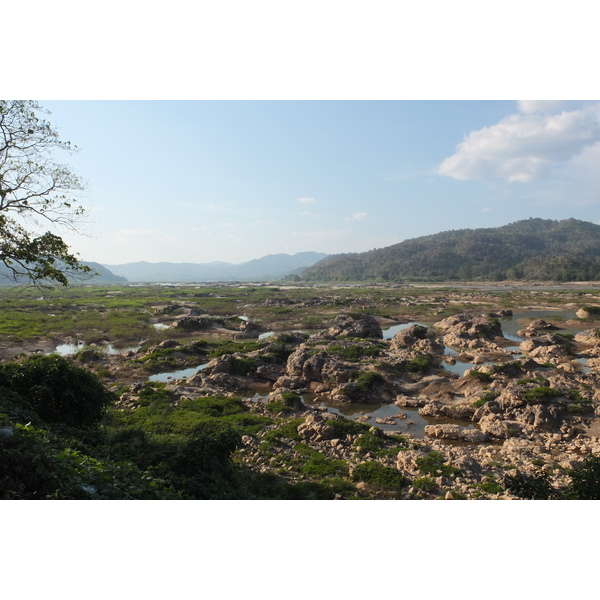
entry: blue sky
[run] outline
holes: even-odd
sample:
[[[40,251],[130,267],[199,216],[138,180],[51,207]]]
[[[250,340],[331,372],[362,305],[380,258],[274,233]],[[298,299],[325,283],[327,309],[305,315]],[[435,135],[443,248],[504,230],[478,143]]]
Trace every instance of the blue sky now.
[[[62,137],[80,147],[78,154],[61,156],[89,186],[81,202],[90,209],[86,235],[63,236],[83,259],[110,264],[138,261],[205,262],[220,260],[237,263],[275,253],[294,253],[308,250],[330,253],[359,252],[450,229],[493,227],[531,217],[562,219],[571,217],[599,223],[600,103],[589,101],[540,102],[494,101],[86,101],[39,101],[52,113],[48,118]]]

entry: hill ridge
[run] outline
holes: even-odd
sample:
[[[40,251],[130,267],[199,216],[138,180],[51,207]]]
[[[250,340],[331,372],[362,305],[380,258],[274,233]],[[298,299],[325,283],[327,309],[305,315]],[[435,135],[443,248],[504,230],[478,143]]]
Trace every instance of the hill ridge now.
[[[571,218],[559,221],[534,217],[493,228],[451,230],[406,240],[394,245],[361,253],[332,255],[302,272],[301,278],[308,281],[415,280],[441,281],[448,280],[537,280],[582,281],[600,279],[600,225]]]

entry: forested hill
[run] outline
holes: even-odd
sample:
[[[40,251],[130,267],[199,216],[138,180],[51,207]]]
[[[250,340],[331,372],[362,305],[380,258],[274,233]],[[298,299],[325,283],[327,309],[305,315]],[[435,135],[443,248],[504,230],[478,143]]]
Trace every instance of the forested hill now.
[[[600,225],[574,219],[558,221],[531,218],[495,228],[454,230],[408,240],[395,245],[362,253],[333,255],[302,272],[302,279],[311,281],[422,280],[534,280],[583,281],[600,279]]]

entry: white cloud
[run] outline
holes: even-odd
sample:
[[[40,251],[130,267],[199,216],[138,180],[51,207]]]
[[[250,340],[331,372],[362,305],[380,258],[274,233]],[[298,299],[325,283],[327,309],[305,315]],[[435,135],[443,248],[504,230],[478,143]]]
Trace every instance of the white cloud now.
[[[556,100],[522,100],[518,102],[518,107],[520,112],[525,114],[542,113],[553,113],[558,112],[564,109],[566,105],[566,101]]]
[[[316,203],[316,199],[315,198],[307,197],[300,197],[302,198],[298,198],[297,201],[303,204],[312,204]]]
[[[347,221],[359,221],[364,219],[368,217],[368,213],[364,212],[357,212],[346,218]]]
[[[501,178],[511,182],[530,182],[546,174],[554,166],[568,161],[596,142],[600,140],[600,123],[595,113],[595,107],[555,114],[531,112],[535,107],[533,102],[526,102],[524,108],[530,112],[510,115],[497,124],[469,133],[458,146],[455,154],[445,159],[438,169],[438,173],[460,180],[468,180],[488,178]],[[538,102],[536,110],[541,110]]]

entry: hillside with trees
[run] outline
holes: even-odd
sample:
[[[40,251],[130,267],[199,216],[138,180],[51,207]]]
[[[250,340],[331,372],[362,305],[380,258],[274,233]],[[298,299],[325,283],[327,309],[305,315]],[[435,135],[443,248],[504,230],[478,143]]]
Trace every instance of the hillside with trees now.
[[[600,225],[574,219],[560,221],[531,218],[495,228],[454,230],[408,240],[391,246],[362,253],[334,255],[302,272],[302,279],[310,281],[348,281],[375,280],[386,281],[409,280],[441,281],[448,280],[528,280],[591,281],[600,279]]]

